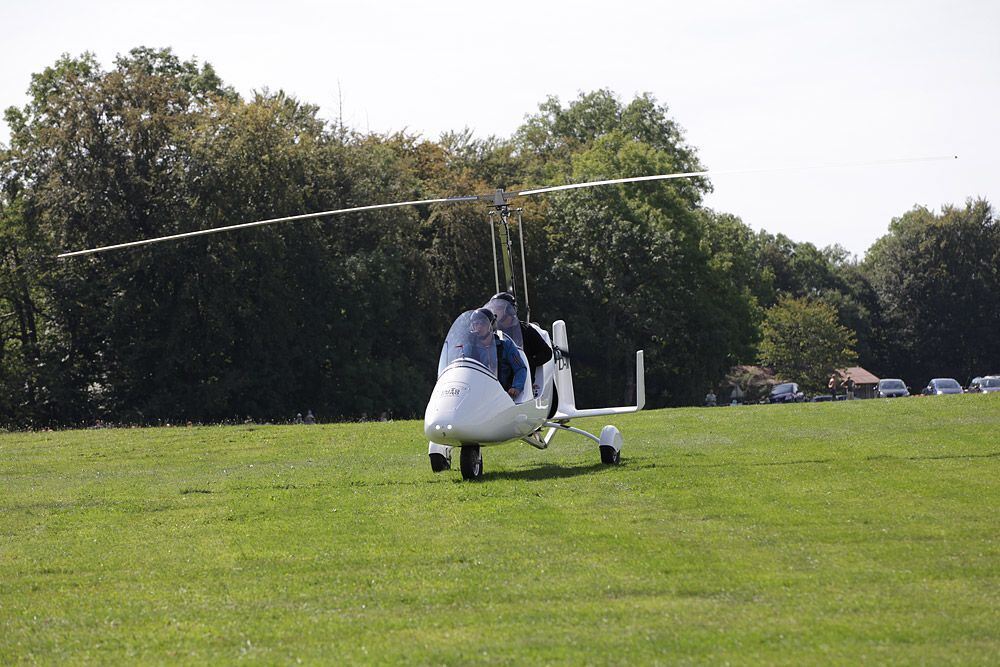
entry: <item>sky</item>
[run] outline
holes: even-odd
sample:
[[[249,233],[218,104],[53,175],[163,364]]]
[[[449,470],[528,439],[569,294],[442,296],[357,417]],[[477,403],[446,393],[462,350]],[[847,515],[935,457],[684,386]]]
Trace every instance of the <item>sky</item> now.
[[[264,89],[284,91],[321,108],[321,116],[369,132],[409,131],[436,140],[442,132],[470,128],[476,137],[509,136],[550,94],[567,103],[582,93],[607,87],[625,102],[647,91],[666,106],[707,169],[724,171],[853,164],[907,158],[957,155],[959,159],[713,176],[707,206],[739,216],[749,226],[823,246],[838,243],[860,258],[895,218],[918,204],[936,210],[980,196],[1000,207],[1000,1],[725,1],[673,2],[514,1],[495,5],[447,0],[432,3],[308,1],[111,1],[1,0],[0,107],[25,105],[29,80],[63,54],[94,53],[105,69],[134,46],[171,47],[180,58],[212,63],[222,80],[244,95]],[[9,141],[8,127],[0,121],[0,143]]]

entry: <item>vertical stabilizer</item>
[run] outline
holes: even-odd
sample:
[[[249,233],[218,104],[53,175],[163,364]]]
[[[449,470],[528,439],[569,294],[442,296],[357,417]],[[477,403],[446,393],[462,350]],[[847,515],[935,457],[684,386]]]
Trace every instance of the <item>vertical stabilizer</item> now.
[[[574,391],[572,379],[568,339],[564,320],[558,320],[553,323],[553,348],[555,367],[555,384],[558,395],[557,413],[568,415],[576,413]]]

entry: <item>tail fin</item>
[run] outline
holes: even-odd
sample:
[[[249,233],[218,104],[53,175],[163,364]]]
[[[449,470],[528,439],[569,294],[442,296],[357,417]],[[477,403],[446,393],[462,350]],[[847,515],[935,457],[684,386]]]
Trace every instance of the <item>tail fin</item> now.
[[[642,409],[645,403],[644,362],[642,349],[636,352],[636,406],[587,409],[576,409],[571,369],[571,362],[565,322],[560,320],[553,323],[553,340],[556,370],[555,375],[555,384],[559,400],[556,413],[553,417],[554,420],[635,412]]]

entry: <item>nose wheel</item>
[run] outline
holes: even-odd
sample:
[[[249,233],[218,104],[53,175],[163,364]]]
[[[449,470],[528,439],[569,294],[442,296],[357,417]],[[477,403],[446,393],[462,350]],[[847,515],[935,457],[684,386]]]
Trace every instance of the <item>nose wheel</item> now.
[[[463,479],[473,481],[482,479],[483,470],[483,463],[480,446],[478,445],[464,445],[461,447],[460,466]]]
[[[432,471],[438,473],[450,469],[450,460],[442,454],[436,453],[429,454]]]
[[[451,468],[451,454],[452,448],[448,446],[439,444],[432,441],[429,444],[429,455],[432,471],[438,473],[447,470]]]

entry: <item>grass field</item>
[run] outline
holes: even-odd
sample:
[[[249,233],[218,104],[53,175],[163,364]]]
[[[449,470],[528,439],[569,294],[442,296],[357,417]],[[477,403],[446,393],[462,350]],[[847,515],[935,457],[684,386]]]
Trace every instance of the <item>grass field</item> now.
[[[645,412],[616,420],[626,437],[621,467],[601,467],[596,447],[576,436],[561,433],[544,453],[519,443],[484,450],[486,477],[482,483],[463,483],[457,470],[431,474],[419,422],[178,428],[0,434],[0,664],[84,662],[179,662],[519,664],[838,663],[998,664],[1000,657],[1000,395]]]

